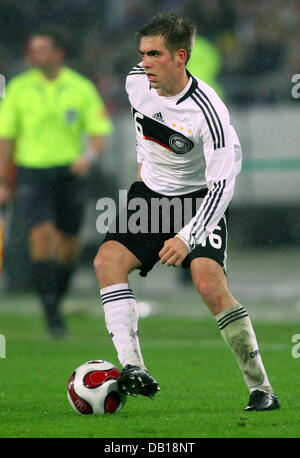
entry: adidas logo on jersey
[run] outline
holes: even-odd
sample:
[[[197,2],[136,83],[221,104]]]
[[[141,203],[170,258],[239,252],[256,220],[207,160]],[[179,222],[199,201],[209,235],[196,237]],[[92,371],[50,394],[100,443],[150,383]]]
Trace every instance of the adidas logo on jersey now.
[[[157,112],[159,113],[154,113],[156,114],[152,115],[152,118],[156,119],[162,122],[165,122],[162,116],[161,112]]]

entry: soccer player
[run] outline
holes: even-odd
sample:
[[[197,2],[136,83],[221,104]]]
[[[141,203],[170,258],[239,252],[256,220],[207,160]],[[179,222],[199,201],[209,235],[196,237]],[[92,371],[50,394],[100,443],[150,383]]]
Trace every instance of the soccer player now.
[[[103,150],[105,137],[112,132],[112,123],[106,112],[104,104],[92,82],[64,64],[67,44],[63,31],[55,26],[45,26],[31,35],[27,43],[26,58],[31,68],[23,73],[13,78],[8,84],[6,97],[0,105],[0,206],[5,204],[11,199],[11,184],[8,177],[8,169],[11,157],[17,166],[16,179],[16,208],[23,211],[29,238],[29,248],[33,271],[33,280],[45,312],[47,328],[52,336],[61,336],[66,334],[67,330],[66,324],[60,309],[60,303],[68,288],[80,247],[80,243],[78,235],[83,217],[85,196],[86,177],[94,161]],[[88,137],[89,146],[84,154],[84,134]]]
[[[114,223],[107,233],[94,262],[95,269],[99,282],[106,324],[123,368],[117,383],[121,391],[131,395],[139,394],[152,397],[160,389],[158,383],[149,373],[144,363],[140,347],[138,331],[138,314],[135,296],[128,283],[128,274],[134,269],[140,269],[141,276],[146,276],[158,259],[165,266],[190,267],[193,282],[204,302],[214,315],[221,334],[235,356],[250,392],[250,399],[246,410],[268,410],[278,408],[279,402],[272,389],[261,359],[255,334],[247,311],[230,292],[226,280],[226,257],[228,207],[234,191],[235,179],[241,168],[241,147],[234,129],[231,125],[228,110],[212,88],[185,70],[192,51],[195,28],[185,19],[172,14],[159,13],[144,26],[139,33],[142,61],[129,72],[126,82],[126,88],[131,106],[137,135],[138,180],[133,183],[128,194],[127,220],[133,215],[133,199],[144,199],[150,208],[156,198],[171,200],[175,198],[183,204],[192,202],[192,216],[179,230],[175,230],[178,224],[175,206],[169,232],[163,231],[163,224],[168,215],[162,214],[160,223],[150,224],[154,231],[118,231],[118,220]],[[149,220],[157,219],[157,214],[150,210],[148,214]]]

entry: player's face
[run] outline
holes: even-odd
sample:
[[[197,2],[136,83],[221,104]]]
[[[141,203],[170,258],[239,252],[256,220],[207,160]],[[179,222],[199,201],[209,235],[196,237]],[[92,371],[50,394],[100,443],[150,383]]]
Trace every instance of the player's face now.
[[[29,61],[31,66],[36,67],[42,69],[47,69],[59,64],[62,59],[62,51],[58,49],[54,46],[51,38],[46,36],[36,36],[31,38],[28,44],[26,51],[26,56]]]
[[[143,58],[143,62],[142,64],[145,69],[151,87],[157,89],[161,95],[167,94],[172,94],[174,86],[176,85],[176,80],[178,73],[178,57],[176,52],[174,56],[166,47],[162,36],[154,36],[152,37],[144,37],[141,39],[139,51]]]

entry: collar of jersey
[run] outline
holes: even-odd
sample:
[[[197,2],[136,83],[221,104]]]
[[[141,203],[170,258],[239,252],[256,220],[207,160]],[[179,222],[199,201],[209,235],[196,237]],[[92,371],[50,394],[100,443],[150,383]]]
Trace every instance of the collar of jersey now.
[[[198,83],[195,77],[187,70],[186,71],[191,80],[191,83],[187,89],[187,90],[184,94],[176,103],[176,105],[177,105],[187,99],[195,90],[198,86]]]

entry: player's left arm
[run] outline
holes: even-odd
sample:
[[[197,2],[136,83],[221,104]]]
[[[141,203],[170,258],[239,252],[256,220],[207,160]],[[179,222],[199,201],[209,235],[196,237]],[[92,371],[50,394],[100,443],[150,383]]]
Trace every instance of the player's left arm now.
[[[174,237],[165,241],[163,248],[159,251],[160,262],[168,266],[172,266],[176,267],[180,266],[182,262],[185,258],[189,252],[187,245],[178,237]]]
[[[220,139],[219,143],[215,142],[209,131],[205,127],[202,131],[203,144],[206,161],[206,169],[205,174],[208,188],[208,192],[196,214],[192,219],[177,235],[186,245],[191,252],[197,245],[202,244],[205,240],[215,229],[226,210],[233,196],[236,176],[239,171],[240,164],[241,148],[239,141],[233,128],[230,123],[229,114],[227,108],[223,105],[223,109],[218,112],[220,123],[219,135]]]
[[[88,146],[84,154],[71,164],[71,171],[76,174],[80,176],[86,176],[89,172],[94,162],[98,160],[104,148],[105,144],[105,138],[101,136],[93,136],[88,139]]]
[[[113,130],[113,125],[102,99],[91,82],[86,88],[85,98],[84,96],[85,104],[82,111],[84,130],[88,137],[87,146],[82,156],[75,161],[71,166],[71,170],[78,175],[85,176],[87,175],[94,162],[96,162],[100,156],[105,146],[107,136],[111,134]]]
[[[208,192],[196,214],[188,224],[173,238],[166,241],[164,246],[159,255],[163,264],[170,265],[179,266],[189,252],[191,252],[197,245],[202,243],[214,230],[228,206],[233,196],[235,181],[235,177],[237,173],[236,158],[237,148],[241,148],[239,142],[234,130],[230,124],[229,115],[227,109],[223,109],[219,116],[221,126],[218,132],[220,141],[218,144],[211,134],[211,130],[205,125],[201,128],[201,133],[206,161],[206,179],[208,186]]]

